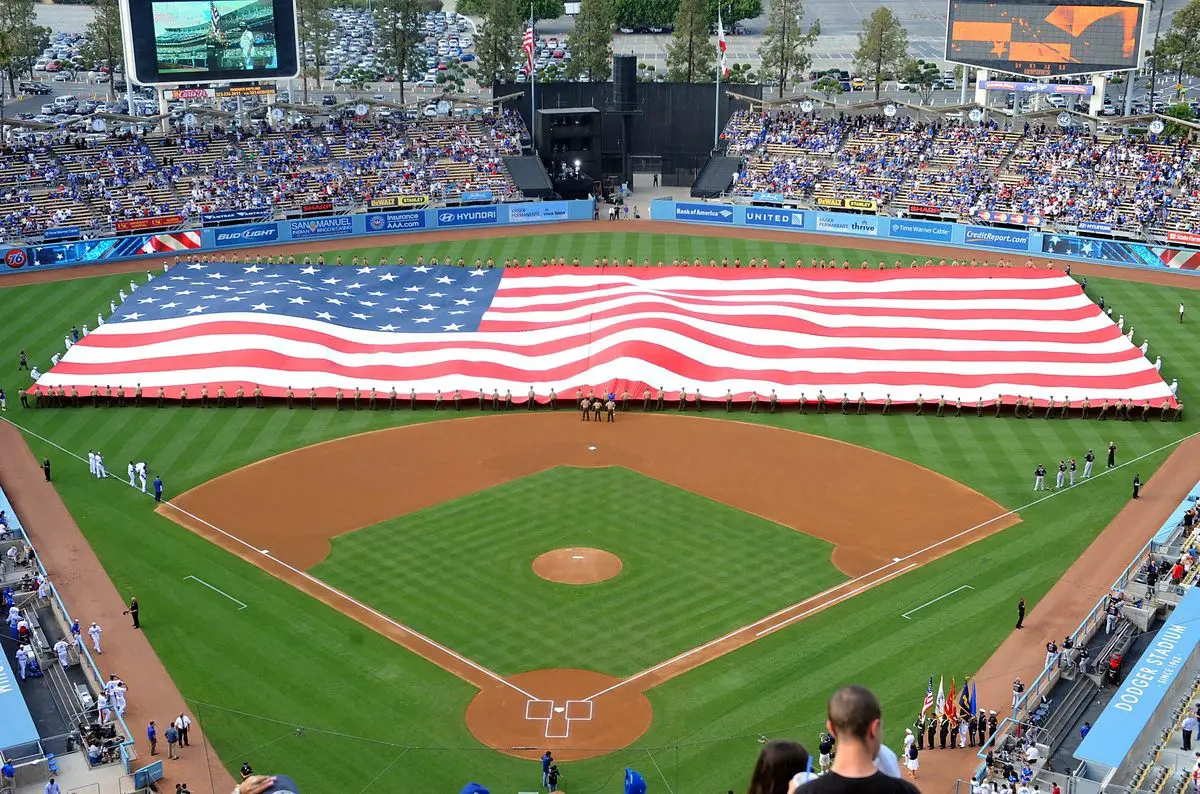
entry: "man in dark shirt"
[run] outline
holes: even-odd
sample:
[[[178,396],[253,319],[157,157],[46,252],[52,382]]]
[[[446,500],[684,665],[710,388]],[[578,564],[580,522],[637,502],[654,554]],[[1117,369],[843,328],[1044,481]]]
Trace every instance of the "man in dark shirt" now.
[[[875,759],[879,752],[882,740],[882,717],[880,705],[873,693],[861,686],[851,685],[837,690],[829,701],[827,729],[836,738],[838,750],[831,770],[796,789],[803,794],[917,794],[917,788],[907,781],[887,776],[876,766]]]

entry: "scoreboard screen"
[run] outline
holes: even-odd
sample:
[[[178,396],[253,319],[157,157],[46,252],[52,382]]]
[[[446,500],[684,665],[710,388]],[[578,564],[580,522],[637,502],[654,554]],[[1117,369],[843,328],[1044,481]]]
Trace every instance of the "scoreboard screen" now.
[[[945,60],[952,62],[1008,73],[1039,77],[1049,77],[1139,68],[1145,5],[1137,0],[1082,0],[1069,5],[1035,0],[996,2],[989,0],[949,0]]]
[[[293,0],[128,0],[129,35],[134,81],[142,84],[197,83],[291,78],[297,73],[297,49]]]

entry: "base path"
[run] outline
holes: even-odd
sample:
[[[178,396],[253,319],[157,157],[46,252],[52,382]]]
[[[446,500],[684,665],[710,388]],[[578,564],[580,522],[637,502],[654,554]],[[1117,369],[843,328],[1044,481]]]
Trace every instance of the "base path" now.
[[[1022,630],[1014,630],[982,667],[976,677],[980,701],[989,704],[1011,703],[1011,686],[1016,677],[1031,683],[1044,669],[1047,641],[1069,636],[1134,558],[1195,485],[1200,454],[1200,435],[1186,439],[1146,483],[1139,500],[1131,500],[1040,601],[1031,605]],[[947,794],[954,790],[956,780],[968,778],[982,763],[972,752],[923,753],[918,786],[930,794]],[[1016,603],[995,605],[1010,612],[1015,626]]]
[[[136,770],[150,761],[144,727],[154,718],[162,730],[167,717],[187,712],[193,720],[189,748],[184,749],[180,760],[163,760],[165,779],[159,783],[160,791],[169,791],[173,783],[186,782],[193,791],[229,792],[235,782],[206,741],[204,727],[187,706],[143,632],[134,630],[128,617],[121,615],[129,596],[139,593],[119,593],[52,485],[45,482],[39,465],[16,426],[3,421],[0,426],[0,480],[57,592],[70,611],[84,626],[95,620],[104,630],[104,653],[95,659],[104,677],[117,672],[130,688],[129,705],[125,720],[137,744],[138,759],[132,764]]]
[[[691,416],[636,412],[619,415],[616,423],[582,422],[575,410],[479,415],[450,422],[422,423],[328,441],[252,464],[202,484],[159,508],[165,515],[340,610],[481,689],[467,720],[476,736],[491,747],[520,754],[514,747],[556,746],[594,754],[625,746],[643,733],[650,720],[644,691],[1020,520],[997,503],[944,476],[898,458],[831,439],[759,425]],[[596,673],[532,671],[504,678],[327,585],[306,572],[329,554],[333,537],[561,465],[588,467],[620,466],[833,543],[832,562],[852,579],[622,680]],[[556,563],[570,567],[602,560],[600,550],[568,549],[552,553]],[[818,459],[828,477],[804,477]],[[563,720],[574,726],[570,738],[555,734]],[[354,494],[353,499],[330,499],[329,494]]]
[[[609,552],[592,548],[564,548],[552,550],[540,555],[532,562],[532,569],[535,574],[544,579],[557,583],[577,585],[598,583],[612,578],[618,575],[622,568],[622,562],[617,556]]]

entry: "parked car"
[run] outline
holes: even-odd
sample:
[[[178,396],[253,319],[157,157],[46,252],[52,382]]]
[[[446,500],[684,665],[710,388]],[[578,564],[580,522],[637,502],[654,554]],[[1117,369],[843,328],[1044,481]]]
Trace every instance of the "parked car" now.
[[[33,82],[25,81],[20,83],[18,87],[21,92],[32,95],[49,95],[52,91],[51,87],[39,82]]]
[[[336,99],[333,95],[329,94],[322,95],[321,104],[324,106],[331,106],[336,104]]]

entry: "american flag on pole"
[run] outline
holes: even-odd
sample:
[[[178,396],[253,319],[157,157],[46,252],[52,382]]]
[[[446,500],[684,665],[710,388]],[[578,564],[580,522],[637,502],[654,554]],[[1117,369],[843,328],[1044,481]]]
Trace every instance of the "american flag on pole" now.
[[[561,267],[525,268],[274,266],[196,263],[179,266],[137,289],[109,320],[75,345],[39,382],[48,385],[164,387],[170,396],[182,386],[260,384],[268,395],[281,396],[289,386],[330,395],[339,388],[416,390],[418,394],[511,390],[515,398],[592,388],[640,395],[645,388],[677,396],[680,388],[715,399],[776,395],[782,400],[825,398],[904,402],[945,396],[948,402],[1024,398],[1064,400],[1152,399],[1156,408],[1172,394],[1154,367],[1069,277],[1053,271],[991,268],[929,268],[884,271],[683,267]]]
[[[719,66],[722,77],[728,78],[729,72],[726,58],[727,44],[720,11],[718,7],[718,43],[719,57],[720,61]]]
[[[935,704],[933,688],[933,676],[931,675],[928,682],[927,689],[920,715],[923,718],[933,709]]]
[[[529,76],[533,76],[534,64],[535,34],[533,22],[531,21],[528,28],[525,31],[522,46],[527,58]]]

